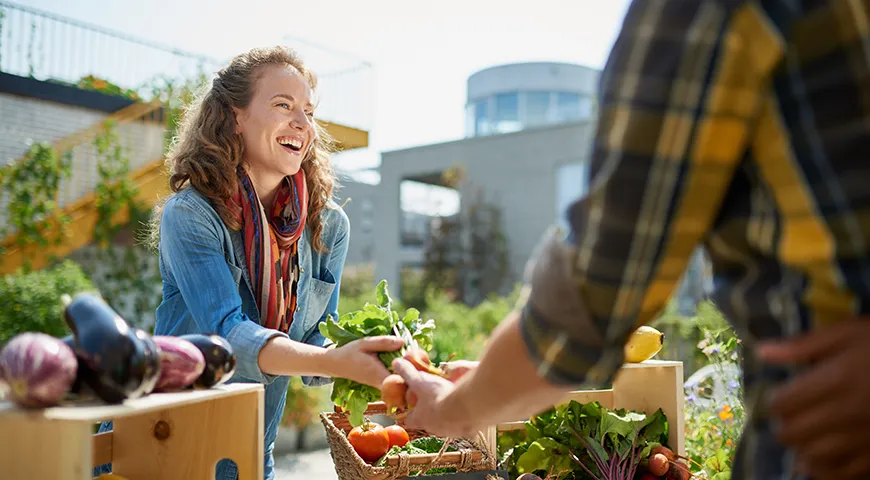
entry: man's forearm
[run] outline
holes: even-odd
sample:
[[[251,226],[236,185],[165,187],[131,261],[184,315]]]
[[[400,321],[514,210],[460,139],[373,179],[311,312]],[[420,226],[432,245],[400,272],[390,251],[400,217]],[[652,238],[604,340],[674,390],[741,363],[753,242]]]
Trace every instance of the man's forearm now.
[[[539,377],[523,342],[519,326],[519,312],[514,312],[496,329],[481,357],[479,366],[459,381],[456,388],[443,402],[444,416],[455,416],[458,423],[465,424],[468,430],[473,432],[503,422],[523,420],[548,408],[561,400],[570,389],[566,386],[554,386]]]

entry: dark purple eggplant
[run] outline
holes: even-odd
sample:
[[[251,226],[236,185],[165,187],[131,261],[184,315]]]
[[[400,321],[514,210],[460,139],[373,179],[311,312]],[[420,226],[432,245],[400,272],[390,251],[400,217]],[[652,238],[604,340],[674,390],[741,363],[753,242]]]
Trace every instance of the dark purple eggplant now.
[[[179,337],[190,342],[200,350],[205,359],[205,370],[194,383],[195,387],[209,388],[226,383],[234,374],[236,362],[232,347],[227,340],[218,335],[190,334]]]
[[[76,395],[80,395],[84,393],[83,386],[83,379],[87,372],[85,371],[87,367],[76,355],[77,363],[77,369],[74,381],[69,390],[69,393]],[[65,344],[75,353],[76,346],[75,345],[75,339],[71,334],[62,338],[61,341]]]
[[[76,367],[76,359],[72,350],[58,339],[44,333],[32,332],[25,332],[14,337],[0,352],[0,364],[4,373],[4,377],[9,387],[9,396],[14,403],[27,408],[42,408],[58,405],[69,390],[75,379]]]
[[[82,293],[73,298],[64,310],[65,319],[73,334],[74,350],[81,366],[78,371],[82,383],[88,387],[105,402],[114,404],[145,395],[153,390],[160,373],[160,355],[156,345],[146,332],[131,327],[98,295]]]

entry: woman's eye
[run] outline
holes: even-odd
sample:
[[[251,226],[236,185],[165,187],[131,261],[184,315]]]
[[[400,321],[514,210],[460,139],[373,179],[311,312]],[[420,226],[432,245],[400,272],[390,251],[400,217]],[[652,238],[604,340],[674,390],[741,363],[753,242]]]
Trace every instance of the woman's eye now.
[[[306,114],[309,118],[313,118],[314,116],[314,112],[312,111],[308,111],[310,112],[306,112]]]
[[[278,103],[277,106],[288,109],[290,108],[289,104],[285,103]]]

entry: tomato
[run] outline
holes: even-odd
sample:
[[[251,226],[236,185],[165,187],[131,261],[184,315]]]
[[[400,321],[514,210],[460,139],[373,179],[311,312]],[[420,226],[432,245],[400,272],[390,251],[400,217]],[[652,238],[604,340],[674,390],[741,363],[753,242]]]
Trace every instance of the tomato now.
[[[398,425],[392,425],[385,428],[389,438],[390,443],[390,447],[397,446],[401,447],[407,444],[410,440],[409,436],[405,429]]]
[[[366,422],[365,424],[356,427],[351,430],[348,435],[348,439],[355,451],[359,454],[362,459],[368,462],[376,461],[386,454],[390,447],[390,438],[383,426],[373,422]]]

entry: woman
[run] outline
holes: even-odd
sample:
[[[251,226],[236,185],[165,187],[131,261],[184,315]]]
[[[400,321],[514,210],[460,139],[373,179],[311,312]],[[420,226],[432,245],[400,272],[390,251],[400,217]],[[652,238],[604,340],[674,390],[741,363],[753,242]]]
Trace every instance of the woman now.
[[[349,243],[349,221],[342,209],[331,200],[335,179],[328,156],[329,139],[314,120],[314,93],[316,78],[291,49],[276,47],[252,50],[237,57],[218,73],[212,84],[186,113],[176,141],[168,156],[172,194],[156,216],[152,235],[157,238],[164,299],[156,311],[155,335],[215,333],[230,341],[238,361],[233,381],[264,383],[265,387],[265,479],[274,478],[272,449],[282,416],[290,376],[302,376],[305,385],[323,385],[331,377],[349,378],[378,388],[389,373],[373,352],[396,350],[403,344],[398,337],[368,338],[334,349],[317,330],[328,314],[337,318],[340,279]],[[235,465],[222,460],[217,467],[217,479],[236,479]]]

